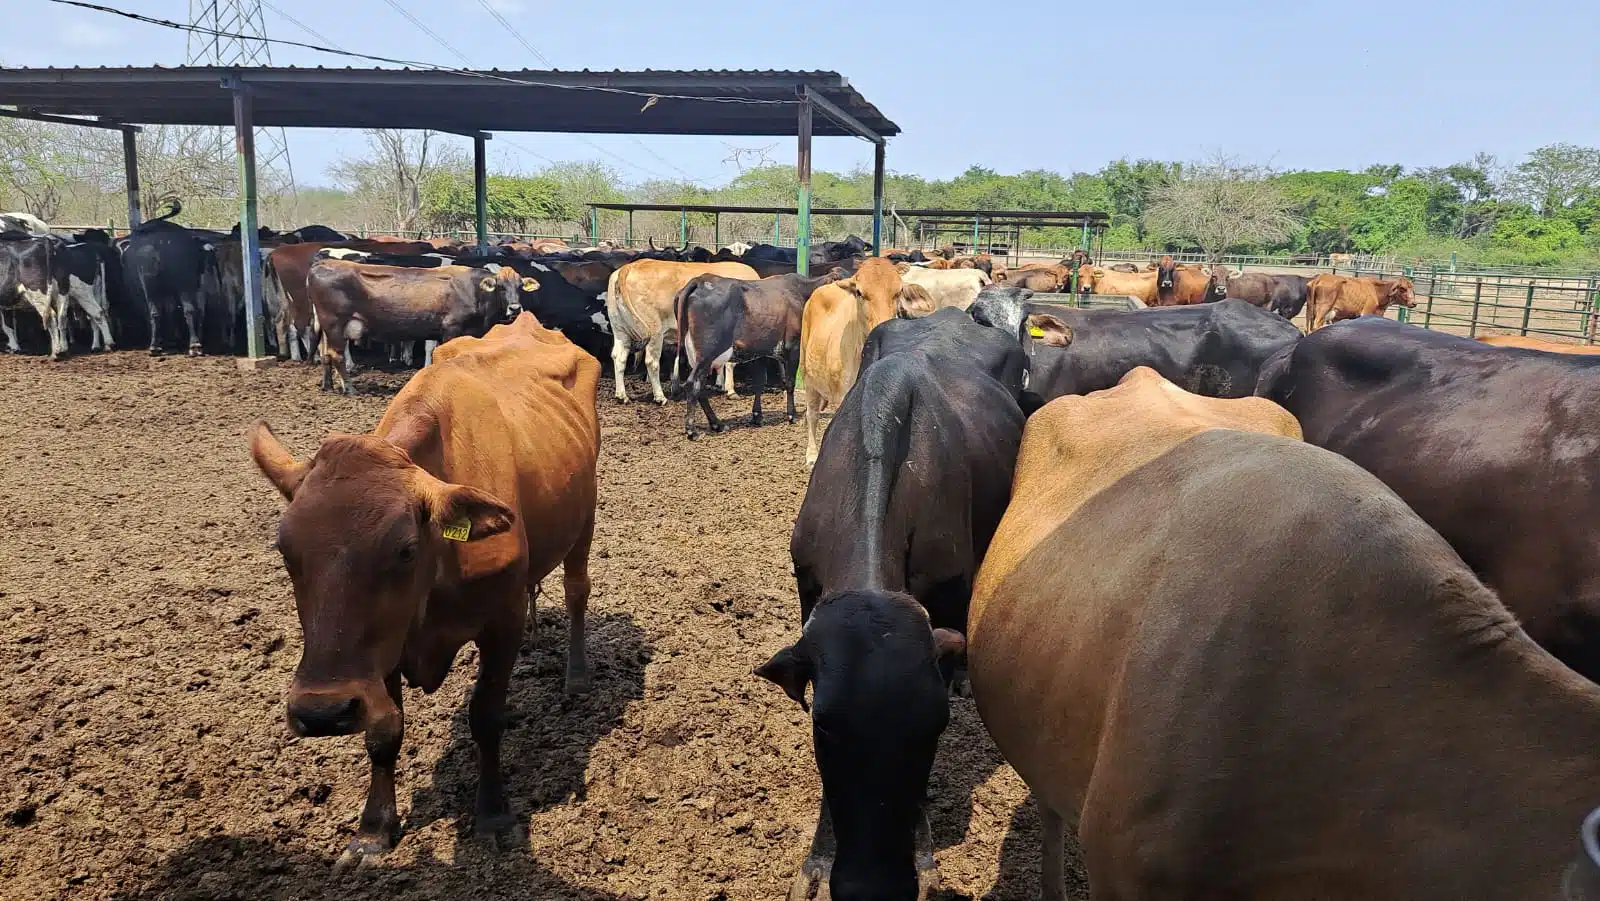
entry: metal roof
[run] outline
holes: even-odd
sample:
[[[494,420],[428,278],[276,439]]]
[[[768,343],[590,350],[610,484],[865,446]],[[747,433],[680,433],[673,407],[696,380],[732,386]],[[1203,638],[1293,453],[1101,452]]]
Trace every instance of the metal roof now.
[[[425,128],[462,133],[477,131],[713,135],[795,135],[800,91],[806,88],[884,138],[901,131],[835,71],[723,70],[565,71],[535,70],[434,70],[401,68],[159,67],[0,68],[0,103],[31,113],[101,118],[130,124],[233,125],[231,79],[241,80],[253,94],[255,125],[322,128]],[[812,130],[818,136],[854,135],[818,106]]]
[[[965,217],[969,226],[971,218],[980,218],[986,225],[992,220],[1071,220],[1074,224],[1084,221],[1094,224],[1106,224],[1109,220],[1109,213],[1089,211],[954,210],[950,209],[909,209],[900,208],[892,211],[902,218],[942,217]],[[753,206],[697,204],[594,202],[586,205],[595,209],[643,212],[647,211],[738,214],[798,214],[795,206]],[[869,216],[875,212],[870,208],[814,208],[810,212],[814,215],[846,215]]]

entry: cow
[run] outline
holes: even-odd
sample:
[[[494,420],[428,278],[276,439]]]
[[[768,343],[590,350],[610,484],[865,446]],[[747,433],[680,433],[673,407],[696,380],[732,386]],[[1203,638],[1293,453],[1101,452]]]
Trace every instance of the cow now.
[[[1243,300],[1263,309],[1269,309],[1290,321],[1301,312],[1306,303],[1308,277],[1292,275],[1273,275],[1257,272],[1241,272],[1228,279],[1226,283],[1227,298]]]
[[[1437,533],[1372,476],[1348,460],[1301,441],[1293,417],[1260,399],[1220,401],[1189,397],[1145,371],[1114,390],[1056,401],[1030,419],[1019,456],[1013,498],[980,571],[968,621],[967,660],[974,701],[987,730],[1036,799],[1042,823],[1043,898],[1064,898],[1063,838],[1076,829],[1093,898],[1371,899],[1520,901],[1557,897],[1574,853],[1573,831],[1593,805],[1600,768],[1600,692],[1539,649]]]
[[[208,236],[198,234],[171,221],[183,208],[175,199],[163,215],[148,220],[133,229],[123,245],[121,254],[125,284],[135,305],[145,311],[148,317],[150,334],[149,352],[153,357],[162,354],[168,324],[174,325],[180,316],[187,334],[187,351],[190,356],[202,355],[207,296],[219,289],[215,252],[216,242]]]
[[[976,269],[981,271],[992,279],[994,278],[994,264],[992,256],[988,254],[981,254],[971,257],[963,257],[954,261],[954,269]]]
[[[870,331],[896,314],[903,297],[903,284],[896,265],[880,257],[865,260],[851,278],[825,285],[815,290],[803,309],[801,340],[801,363],[807,400],[806,421],[807,441],[806,464],[808,468],[816,462],[820,443],[820,416],[825,408],[837,407],[857,380],[862,348]]]
[[[332,247],[391,254],[427,254],[435,249],[429,242],[407,242],[382,237],[333,244],[311,241],[278,247],[267,253],[263,284],[263,304],[267,317],[273,321],[279,358],[301,361],[301,345],[306,347],[306,358],[310,359],[315,348],[313,311],[306,285],[310,269],[317,254],[324,249]]]
[[[323,391],[333,390],[333,372],[337,368],[341,389],[347,396],[354,393],[346,356],[349,341],[369,338],[382,341],[448,341],[459,336],[483,334],[520,307],[519,290],[538,290],[507,269],[504,276],[473,267],[452,266],[429,269],[380,266],[324,258],[313,263],[308,276],[308,292],[322,336]]]
[[[1007,501],[1024,419],[1018,403],[1025,363],[1015,343],[948,307],[922,320],[888,320],[873,331],[864,350],[860,377],[840,406],[828,431],[792,534],[791,551],[800,599],[803,636],[758,671],[803,704],[806,681],[814,682],[813,743],[824,796],[811,849],[789,897],[882,898],[914,898],[937,883],[927,819],[921,812],[936,746],[948,712],[945,686],[964,626],[971,583]]]
[[[919,265],[919,267],[928,270],[936,271],[951,270],[955,268],[953,261],[942,257],[936,257],[928,261]]]
[[[292,237],[297,242],[316,242],[323,243],[348,241],[346,236],[326,226],[320,225],[307,225],[289,232],[285,233],[284,237]]]
[[[1300,330],[1281,318],[1240,301],[1148,310],[1078,309],[1033,302],[1020,290],[989,290],[968,310],[975,320],[1017,338],[1030,358],[1030,380],[1023,406],[1030,411],[1056,397],[1109,389],[1138,365],[1149,367],[1188,391],[1212,397],[1233,398],[1253,395],[1262,369],[1275,354],[1299,340]]]
[[[60,269],[57,278],[57,291],[64,307],[69,305],[82,311],[90,323],[92,349],[115,350],[116,344],[111,327],[111,312],[106,261],[110,246],[89,242],[58,241],[56,245]]]
[[[1136,273],[1140,271],[1139,267],[1135,264],[1126,262],[1118,262],[1105,267],[1107,270],[1124,273]]]
[[[606,292],[610,277],[617,267],[598,261],[586,261],[582,262],[556,262],[550,264],[564,279],[586,295],[598,297]]]
[[[1078,292],[1085,295],[1128,296],[1136,297],[1147,306],[1156,305],[1158,273],[1152,271],[1129,273],[1107,270],[1100,267],[1085,265],[1078,269]]]
[[[1600,496],[1600,363],[1592,357],[1493,347],[1472,340],[1373,317],[1314,332],[1263,370],[1256,393],[1282,404],[1301,420],[1307,440],[1351,459],[1386,483],[1441,535],[1516,614],[1532,638],[1587,678],[1600,682],[1600,528],[1592,515]]]
[[[38,316],[49,338],[49,359],[58,360],[69,351],[66,326],[67,302],[61,281],[63,270],[59,256],[60,240],[47,235],[39,236],[13,230],[0,232],[0,330],[4,330],[8,353],[19,353],[21,349],[15,324],[17,311],[30,307]]]
[[[1477,336],[1476,341],[1495,347],[1516,348],[1552,353],[1579,355],[1600,355],[1600,346],[1557,342],[1530,336],[1504,335]]]
[[[664,406],[667,401],[660,379],[661,352],[667,335],[677,332],[674,301],[679,291],[696,275],[709,274],[754,281],[758,278],[755,270],[742,263],[681,263],[651,260],[637,260],[618,269],[610,277],[606,294],[606,312],[612,330],[615,397],[620,404],[629,401],[624,379],[628,355],[635,346],[644,344],[647,375],[655,402]],[[730,366],[724,373],[726,392],[733,394],[733,372]]]
[[[1205,267],[1176,264],[1169,255],[1162,258],[1157,268],[1157,291],[1155,300],[1150,306],[1168,306],[1189,305],[1226,299],[1227,269],[1217,266],[1218,272]]]
[[[469,707],[470,729],[479,753],[475,832],[503,840],[516,826],[502,783],[499,752],[508,683],[524,639],[526,617],[540,582],[560,564],[569,623],[565,689],[571,695],[587,692],[591,681],[584,646],[584,620],[590,589],[588,558],[594,530],[599,433],[595,402],[600,364],[524,312],[512,325],[492,328],[484,339],[461,338],[439,348],[437,364],[416,374],[393,399],[373,434],[329,436],[311,461],[297,460],[262,421],[251,430],[251,455],[257,467],[287,501],[274,541],[291,579],[305,643],[285,704],[289,729],[301,738],[364,732],[373,777],[358,828],[341,861],[354,864],[392,849],[400,829],[394,794],[395,764],[403,742],[402,679],[430,694],[440,688],[460,647],[471,640],[479,650],[479,677]]]
[[[1057,267],[1046,267],[1011,271],[1006,274],[1003,284],[1028,290],[1039,293],[1058,293],[1064,290],[1066,286],[1063,280],[1063,272]]]
[[[902,282],[917,285],[925,289],[935,302],[936,307],[956,307],[963,310],[974,300],[982,289],[991,283],[991,279],[979,269],[938,271],[903,264],[899,264]]]
[[[703,394],[703,381],[712,368],[766,358],[777,359],[787,396],[787,414],[790,424],[796,420],[795,381],[799,363],[802,314],[807,300],[817,288],[843,278],[843,271],[836,268],[818,278],[788,275],[753,281],[707,274],[694,277],[678,292],[674,302],[680,353],[687,370],[688,393],[685,398],[685,434],[692,441],[699,436],[694,424],[695,404],[701,405],[712,433],[722,432],[724,426]],[[766,366],[756,369],[751,426],[762,425],[762,400],[766,383]],[[676,378],[671,388],[674,393],[679,389]]]
[[[1325,274],[1310,279],[1307,286],[1307,332],[1314,331],[1329,323],[1364,316],[1384,316],[1391,303],[1412,309],[1415,305],[1412,280],[1403,276],[1392,279],[1355,278]]]

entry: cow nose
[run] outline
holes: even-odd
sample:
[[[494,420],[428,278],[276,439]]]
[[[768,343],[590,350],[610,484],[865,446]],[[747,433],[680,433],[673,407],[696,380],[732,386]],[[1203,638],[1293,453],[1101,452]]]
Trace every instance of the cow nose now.
[[[346,735],[360,731],[363,719],[363,705],[359,697],[340,698],[333,697],[301,696],[290,701],[288,708],[288,719],[291,730],[299,737],[318,737]]]

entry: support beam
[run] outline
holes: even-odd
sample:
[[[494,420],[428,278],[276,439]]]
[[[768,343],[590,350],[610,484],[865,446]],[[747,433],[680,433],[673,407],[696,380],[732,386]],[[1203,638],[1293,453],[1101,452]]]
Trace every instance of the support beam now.
[[[474,161],[475,224],[478,251],[480,255],[486,255],[488,251],[487,223],[486,143],[488,135],[479,132],[473,137]]]
[[[239,176],[240,220],[240,245],[242,257],[243,288],[245,304],[246,354],[250,361],[258,361],[266,357],[260,272],[260,247],[257,212],[257,192],[253,113],[253,98],[245,84],[236,81],[231,85]],[[152,340],[159,340],[158,336],[152,336]]]
[[[688,235],[687,210],[680,210],[680,240],[679,247],[686,250],[688,246]]]
[[[598,246],[599,214],[598,208],[590,207],[590,246]]]
[[[135,228],[142,223],[142,212],[137,155],[136,132],[124,129],[122,136],[129,229]]]
[[[721,248],[722,245],[720,231],[720,213],[713,213],[714,221],[713,252]]]
[[[874,254],[881,255],[883,250],[882,242],[884,209],[885,155],[885,144],[879,141],[874,148],[873,201],[872,238]]]
[[[24,110],[10,110],[0,109],[0,118],[8,118],[68,125],[138,133],[142,130],[140,126],[131,125],[98,119],[93,119],[37,113]]]
[[[808,101],[820,107],[828,118],[832,119],[839,125],[853,132],[858,136],[880,146],[884,144],[884,138],[874,132],[848,113],[821,94],[806,87],[803,92],[803,97]]]
[[[797,272],[804,277],[809,277],[809,258],[811,243],[812,130],[813,118],[813,97],[807,89],[799,106],[797,170],[799,184],[797,214]]]

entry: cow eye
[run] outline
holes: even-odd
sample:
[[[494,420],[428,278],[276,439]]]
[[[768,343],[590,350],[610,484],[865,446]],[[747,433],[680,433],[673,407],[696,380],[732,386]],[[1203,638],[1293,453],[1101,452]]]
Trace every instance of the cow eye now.
[[[399,560],[403,563],[410,563],[415,559],[417,551],[417,547],[415,543],[407,543],[401,547],[398,554]]]

